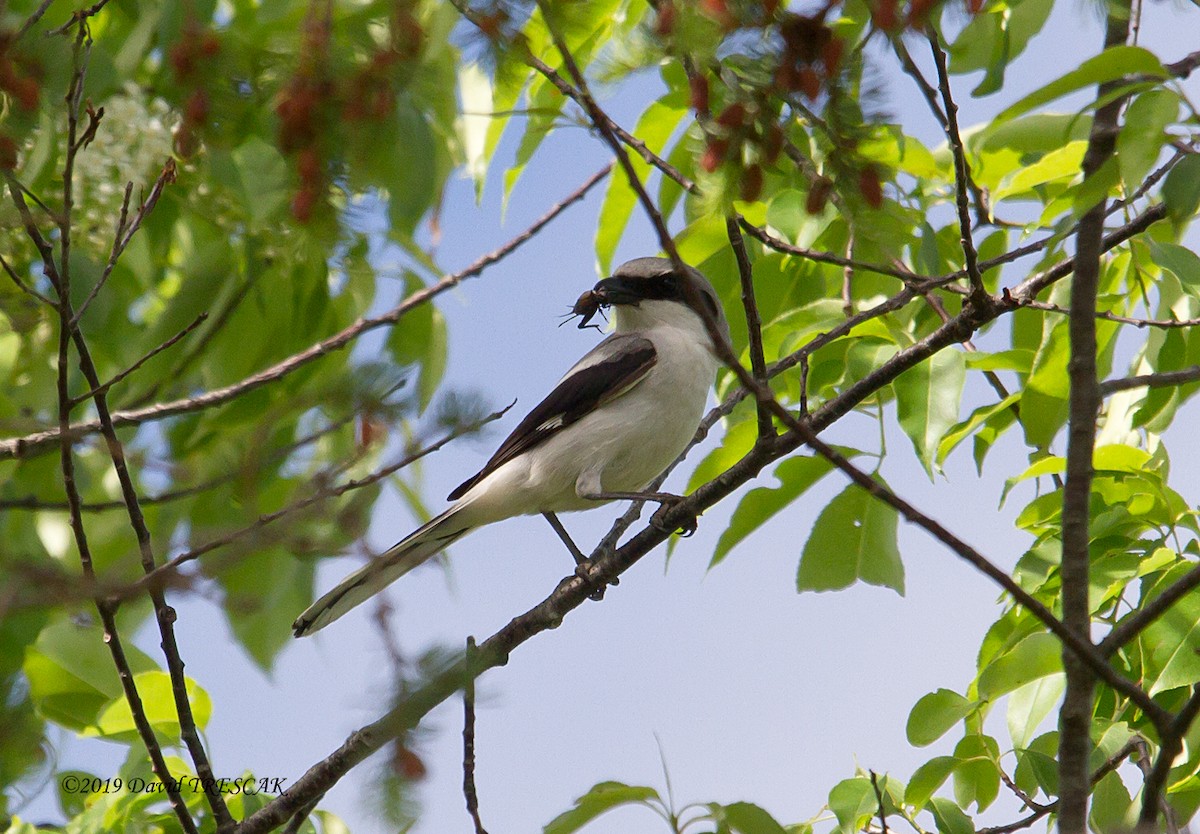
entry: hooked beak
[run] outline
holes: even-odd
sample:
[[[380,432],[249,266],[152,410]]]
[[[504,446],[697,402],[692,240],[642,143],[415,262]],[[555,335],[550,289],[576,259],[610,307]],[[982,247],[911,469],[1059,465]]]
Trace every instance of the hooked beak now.
[[[634,289],[635,285],[626,279],[615,277],[609,277],[598,282],[593,289],[594,294],[598,297],[601,303],[607,305],[636,305],[643,297]]]

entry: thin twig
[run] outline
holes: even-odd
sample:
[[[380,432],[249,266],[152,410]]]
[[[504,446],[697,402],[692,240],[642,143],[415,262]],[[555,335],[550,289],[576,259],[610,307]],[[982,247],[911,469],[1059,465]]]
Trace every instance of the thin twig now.
[[[1200,685],[1196,685],[1188,699],[1170,723],[1169,729],[1162,734],[1158,756],[1146,777],[1142,795],[1142,805],[1139,817],[1139,830],[1152,830],[1160,810],[1160,799],[1165,810],[1169,812],[1171,807],[1166,804],[1164,793],[1171,768],[1182,749],[1184,737],[1200,712]]]
[[[467,679],[463,689],[464,720],[463,737],[463,791],[467,810],[472,820],[476,834],[487,834],[480,817],[478,800],[475,782],[475,688],[473,679]],[[477,648],[473,635],[467,638],[466,662],[469,667],[474,661],[473,655]]]
[[[1191,53],[1178,61],[1170,63],[1164,65],[1169,74],[1177,78],[1187,78],[1198,67],[1200,67],[1200,49]]]
[[[739,223],[742,229],[773,250],[792,255],[816,262],[829,264],[894,277],[906,282],[915,277],[910,271],[890,266],[863,262],[832,253],[795,246],[779,239],[763,228],[750,223],[741,217]]]
[[[1165,613],[1176,602],[1189,592],[1200,585],[1200,565],[1197,565],[1121,621],[1097,644],[1097,648],[1106,656],[1110,656]]]
[[[938,33],[930,26],[927,34],[937,71],[945,121],[946,134],[953,154],[955,169],[956,203],[960,232],[960,240],[964,255],[966,273],[972,289],[970,299],[972,304],[985,310],[992,301],[984,285],[978,261],[978,255],[973,240],[968,193],[968,186],[971,176],[957,120],[957,105],[952,96],[945,53],[940,45]]]
[[[17,31],[13,37],[13,41],[19,41],[43,16],[55,0],[42,0],[38,7],[28,17]]]
[[[640,139],[627,131],[605,114],[600,113],[600,122],[595,125],[611,133],[641,156],[646,163],[657,169],[691,194],[700,194],[699,187],[675,167],[654,152]],[[590,95],[577,77],[575,87],[559,73],[531,52],[525,43],[514,44],[521,52],[522,61],[545,78],[564,96],[571,99],[587,111]],[[462,0],[452,0],[452,4],[467,21],[482,29],[480,17]],[[548,17],[545,24],[550,27]]]
[[[877,811],[880,822],[880,830],[881,834],[889,834],[889,829],[887,823],[886,813],[884,800],[882,792],[878,783],[878,778],[875,770],[869,771],[871,784],[877,800]]]
[[[127,368],[99,386],[73,398],[73,405],[78,405],[101,394],[105,394],[113,387],[134,373],[148,361],[177,343],[207,319],[208,313],[202,313],[182,330],[164,342],[149,351]]]
[[[244,470],[232,469],[222,474],[191,485],[140,497],[143,506],[172,502],[201,493],[246,475]],[[282,460],[295,451],[313,443],[338,430],[356,418],[357,414],[350,414],[304,436],[271,453],[266,462]],[[0,510],[18,509],[39,511],[46,510],[69,510],[68,502],[47,500],[32,495],[9,499],[0,498]],[[115,499],[107,501],[84,502],[80,508],[85,512],[103,512],[125,508],[123,500]]]
[[[179,554],[133,584],[120,596],[132,596],[152,583],[162,581],[179,570],[181,566],[213,551],[227,546],[281,519],[312,506],[355,490],[375,484],[428,455],[437,451],[457,437],[476,431],[484,425],[500,418],[511,408],[511,404],[469,425],[455,428],[433,443],[404,455],[398,460],[362,478],[350,480],[334,486],[322,485],[311,495],[287,505],[279,510],[261,515],[251,523]]]
[[[313,361],[342,348],[366,332],[397,323],[404,314],[464,281],[479,274],[486,268],[510,254],[530,239],[568,207],[579,200],[611,171],[611,164],[604,167],[525,230],[498,248],[482,256],[466,268],[444,276],[437,282],[411,294],[389,310],[377,316],[364,316],[339,332],[236,383],[189,397],[141,408],[112,412],[113,424],[118,428],[136,425],[222,405],[291,373]],[[0,440],[0,459],[30,455],[56,442],[61,428],[54,427],[21,437]],[[77,437],[99,432],[99,421],[89,421],[72,425],[69,430]]]
[[[761,384],[766,385],[767,378],[762,337],[762,323],[756,300],[753,279],[752,268],[743,238],[739,229],[740,216],[734,214],[726,218],[726,231],[737,262],[741,287],[741,298],[747,324],[749,350],[753,376]],[[758,433],[760,438],[773,437],[775,432],[770,413],[762,404],[757,403]]]
[[[1009,834],[1030,827],[1039,820],[1056,811],[1059,802],[1055,800],[1044,805],[1037,805],[1033,813],[1012,823],[979,829],[975,834]],[[1137,750],[1137,743],[1141,738],[1135,737],[1108,759],[1091,774],[1091,785],[1093,786],[1110,773],[1114,771],[1130,756]]]
[[[19,289],[52,309],[56,309],[55,302],[31,287],[19,276],[3,256],[4,255],[0,254],[0,264]]]
[[[1111,380],[1100,383],[1100,394],[1104,396],[1120,391],[1144,387],[1152,388],[1177,386],[1200,380],[1200,365],[1196,365],[1189,368],[1177,371],[1146,374]]]
[[[132,183],[127,183],[123,203],[111,252],[102,274],[79,309],[72,324],[77,324],[111,274],[118,260],[140,227],[144,220],[155,207],[166,186],[175,182],[176,176],[176,166],[173,159],[168,159],[161,170],[149,194],[139,207],[138,211],[131,221],[127,220],[128,203],[132,190]]]

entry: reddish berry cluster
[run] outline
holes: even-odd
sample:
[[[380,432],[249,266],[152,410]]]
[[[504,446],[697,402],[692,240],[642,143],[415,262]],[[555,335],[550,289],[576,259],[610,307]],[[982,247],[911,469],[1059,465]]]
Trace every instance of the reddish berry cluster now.
[[[415,14],[415,0],[396,0],[391,18],[388,44],[375,52],[345,81],[340,82],[330,76],[329,46],[332,33],[329,18],[311,15],[306,25],[301,64],[277,99],[275,111],[279,120],[278,143],[281,150],[294,158],[299,185],[291,204],[292,215],[301,223],[309,222],[327,187],[327,135],[338,114],[347,122],[381,122],[393,114],[397,100],[396,77],[398,67],[420,55],[425,43],[425,33]]]
[[[763,165],[773,164],[779,158],[784,142],[783,130],[768,110],[754,103],[750,104],[735,101],[725,107],[708,126],[708,136],[700,164],[705,171],[712,173],[725,163],[743,165],[744,151],[748,145],[755,149],[751,156],[756,161],[744,165],[739,172],[740,199],[751,202],[760,196],[764,179]]]
[[[37,108],[40,97],[40,87],[35,66],[10,52],[12,37],[11,33],[0,33],[0,91],[10,95],[23,111],[32,112]]]
[[[29,114],[35,111],[40,101],[41,88],[39,67],[30,60],[14,53],[10,48],[13,43],[11,32],[0,32],[0,92],[9,96],[16,104],[19,110]],[[14,170],[17,164],[18,146],[16,139],[6,133],[0,132],[0,170]]]
[[[810,101],[815,101],[820,94],[823,85],[827,85],[836,75],[840,67],[844,48],[842,40],[838,38],[820,16],[807,16],[788,14],[780,21],[779,30],[784,46],[780,61],[775,73],[775,85],[782,92],[802,92]]]
[[[180,41],[169,49],[168,59],[174,73],[176,81],[187,94],[183,109],[183,119],[176,131],[174,139],[176,152],[183,157],[191,156],[198,150],[200,132],[208,121],[211,105],[206,83],[214,75],[209,71],[221,48],[219,39],[212,30],[191,21],[184,26]]]

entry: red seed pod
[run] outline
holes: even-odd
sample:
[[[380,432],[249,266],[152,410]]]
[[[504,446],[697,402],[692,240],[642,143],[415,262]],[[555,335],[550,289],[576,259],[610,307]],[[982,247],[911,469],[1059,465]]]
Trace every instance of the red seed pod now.
[[[690,104],[697,114],[708,114],[710,107],[710,90],[707,78],[703,74],[695,73],[689,76]]]
[[[833,183],[828,179],[821,176],[812,186],[807,196],[805,208],[807,213],[811,215],[815,215],[821,213],[824,209],[832,192]]]
[[[844,48],[844,43],[840,38],[832,37],[823,45],[821,53],[821,61],[825,68],[827,77],[833,77],[838,71],[843,56]]]
[[[820,58],[822,46],[832,38],[832,33],[821,18],[796,15],[786,16],[780,26],[780,32],[789,53],[796,60],[806,63],[810,63]]]
[[[294,196],[291,205],[291,211],[295,219],[302,224],[307,224],[311,219],[317,200],[316,189],[305,186],[298,190]]]
[[[734,102],[726,107],[716,118],[716,122],[723,127],[733,129],[742,127],[746,121],[747,111],[745,105],[739,102]]]
[[[390,64],[393,59],[411,60],[420,54],[424,41],[425,33],[423,28],[410,11],[397,17],[392,26],[392,44],[394,52],[390,53],[380,53],[377,58],[386,55]]]
[[[930,13],[936,4],[936,0],[911,0],[907,17],[907,25],[914,29],[923,27],[927,21]]]
[[[800,69],[798,73],[798,84],[799,88],[810,101],[815,101],[820,94],[821,88],[821,80],[816,70],[809,65]]]
[[[700,164],[703,170],[709,173],[715,172],[724,159],[725,155],[728,150],[728,143],[723,140],[713,140],[709,142],[701,159]]]
[[[358,417],[358,451],[365,451],[376,443],[387,439],[387,424],[369,414],[363,414]]]
[[[783,148],[785,137],[783,130],[779,124],[772,122],[767,129],[763,141],[763,152],[766,162],[773,163],[777,160]]]
[[[716,21],[722,28],[727,31],[731,30],[737,26],[737,22],[730,10],[727,0],[701,0],[700,6],[702,11],[709,17]]]
[[[11,93],[21,108],[27,111],[32,111],[37,108],[40,96],[40,88],[36,80],[30,77],[15,78],[10,88]]]
[[[860,192],[869,206],[874,209],[880,208],[883,203],[882,187],[877,171],[872,167],[868,167],[859,172],[858,184]]]
[[[185,159],[194,155],[199,150],[199,140],[193,128],[186,123],[182,123],[175,132],[173,138],[173,143],[176,154],[180,157]]]
[[[984,8],[984,0],[966,0],[966,6],[969,13],[973,16],[978,14]]]
[[[192,94],[185,105],[184,120],[187,125],[194,127],[205,123],[210,112],[210,104],[208,96],[205,90],[197,89]]]
[[[301,149],[297,155],[297,171],[302,182],[307,185],[315,184],[320,179],[321,171],[321,159],[315,147],[310,146]]]
[[[396,772],[407,780],[412,781],[423,779],[427,773],[427,769],[423,761],[416,753],[398,743],[394,763]]]
[[[664,0],[658,5],[654,28],[655,34],[661,37],[666,37],[671,35],[674,31],[677,21],[677,10],[673,2],[669,0]]]
[[[746,169],[741,180],[739,193],[742,200],[746,202],[753,202],[757,200],[761,194],[763,185],[764,177],[762,168],[756,164]]]
[[[888,32],[895,31],[899,26],[898,0],[874,0],[871,6],[872,21],[877,28]]]
[[[217,36],[211,31],[206,31],[199,41],[199,50],[200,54],[207,58],[215,57],[220,51],[220,42]]]
[[[11,171],[16,168],[18,156],[18,147],[16,142],[13,138],[6,135],[0,135],[0,170]]]
[[[189,78],[195,72],[195,52],[190,43],[181,42],[173,45],[169,50],[168,58],[177,80],[183,80]]]
[[[776,90],[785,94],[797,90],[799,84],[798,71],[793,61],[786,56],[783,62],[776,68],[773,79]]]

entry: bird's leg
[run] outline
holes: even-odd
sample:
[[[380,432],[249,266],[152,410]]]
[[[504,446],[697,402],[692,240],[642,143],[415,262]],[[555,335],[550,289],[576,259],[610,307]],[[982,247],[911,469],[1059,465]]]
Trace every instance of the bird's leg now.
[[[667,525],[664,518],[676,505],[685,500],[685,496],[662,492],[621,492],[599,491],[588,494],[580,494],[583,498],[591,500],[609,500],[654,501],[660,505],[650,519],[651,525],[667,533],[679,532],[682,537],[687,537],[693,534],[697,528],[696,518],[692,517],[680,525]]]
[[[554,512],[542,512],[543,516],[551,526],[574,558],[576,565],[575,575],[591,586],[592,582],[587,573],[587,569],[590,565],[590,561],[575,544],[567,531]],[[602,586],[593,590],[589,597],[596,601],[603,599],[604,593],[604,587]],[[615,585],[619,584],[619,579],[615,578],[609,583]]]

